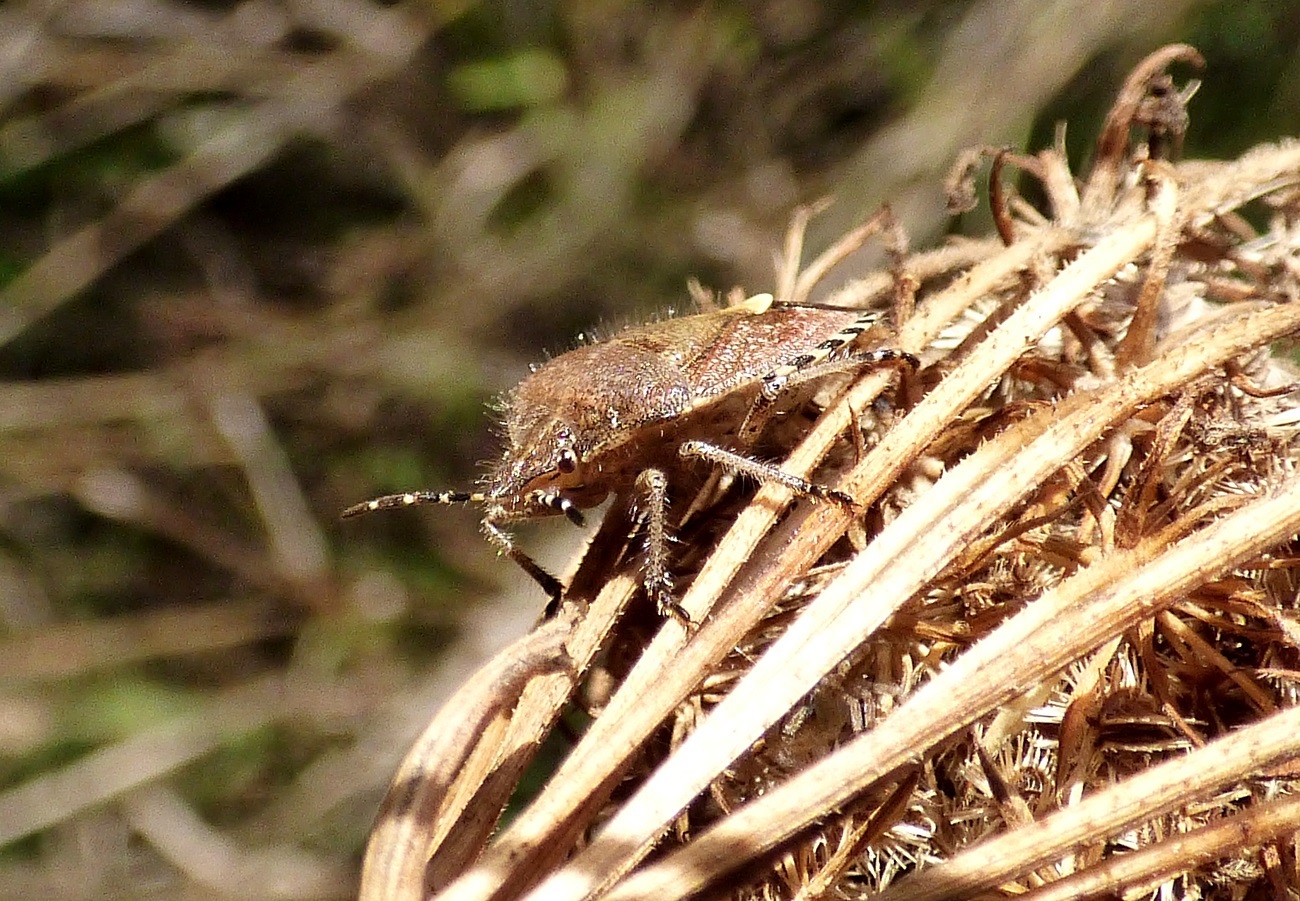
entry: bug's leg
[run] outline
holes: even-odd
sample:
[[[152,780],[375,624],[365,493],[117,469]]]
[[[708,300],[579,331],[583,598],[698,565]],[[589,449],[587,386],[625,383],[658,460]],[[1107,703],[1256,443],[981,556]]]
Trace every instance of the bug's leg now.
[[[482,530],[490,542],[497,547],[498,551],[511,559],[536,581],[550,599],[544,615],[548,619],[558,610],[558,604],[564,589],[562,583],[516,546],[511,536],[500,527],[501,516],[489,512],[482,522]],[[437,492],[423,490],[383,496],[351,506],[340,513],[344,519],[370,512],[401,507],[435,504],[484,503],[488,498],[481,492]],[[543,499],[544,504],[563,513],[571,520],[581,525],[581,516],[571,503],[557,495],[554,499]]]
[[[867,369],[891,366],[913,370],[919,365],[919,361],[911,354],[894,348],[881,348],[876,350],[858,352],[826,359],[800,368],[790,374],[780,382],[778,391],[785,391],[834,373],[852,370]],[[774,394],[769,398],[760,392],[760,399],[774,400],[780,395]]]
[[[511,536],[500,527],[496,518],[489,514],[482,522],[482,530],[490,542],[497,547],[498,551],[511,559],[536,581],[550,599],[544,613],[544,618],[548,619],[556,613],[564,590],[563,584],[518,547]]]
[[[911,355],[892,349],[882,349],[827,359],[792,373],[781,385],[781,391],[794,389],[800,385],[837,373],[894,364],[914,369],[918,361]],[[776,409],[775,403],[776,395],[769,398],[760,394],[743,421],[738,433],[741,447],[752,447],[758,440]],[[859,460],[864,452],[862,434],[857,428],[852,430]]]
[[[646,556],[643,566],[643,582],[647,593],[655,602],[660,616],[671,616],[688,626],[693,624],[690,617],[672,597],[672,579],[667,557],[668,547],[667,522],[667,476],[661,469],[647,468],[638,476],[636,486],[644,504],[643,518],[645,531]]]
[[[702,459],[728,471],[748,476],[761,483],[776,482],[803,496],[831,500],[853,507],[856,503],[851,496],[839,490],[795,476],[770,463],[766,463],[701,440],[691,440],[683,443],[678,450],[681,457]]]
[[[782,392],[833,373],[882,366],[896,366],[914,371],[920,363],[912,354],[892,348],[883,348],[831,359],[825,359],[800,366],[784,374],[784,366],[765,377],[759,395],[743,421],[739,433],[741,446],[752,446],[759,438],[775,410],[775,403]]]
[[[893,365],[915,370],[919,365],[917,358],[908,352],[893,348],[880,348],[845,356],[836,357],[837,352],[856,341],[865,333],[876,328],[882,316],[881,311],[871,310],[862,313],[851,323],[807,352],[776,368],[762,377],[758,397],[743,421],[739,433],[742,446],[752,446],[757,440],[772,415],[774,403],[784,391],[796,385],[822,376],[834,371],[883,365]]]

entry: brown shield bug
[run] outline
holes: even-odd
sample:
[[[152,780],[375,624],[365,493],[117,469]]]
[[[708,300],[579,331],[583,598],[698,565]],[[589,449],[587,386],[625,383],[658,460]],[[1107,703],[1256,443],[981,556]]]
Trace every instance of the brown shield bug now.
[[[750,456],[783,395],[800,385],[834,372],[881,365],[916,368],[917,358],[901,350],[881,346],[888,335],[879,312],[774,304],[771,295],[757,295],[727,308],[630,327],[608,339],[560,354],[525,378],[505,399],[506,450],[475,493],[418,491],[380,497],[346,509],[343,517],[394,507],[427,504],[475,503],[484,505],[482,528],[489,540],[533,577],[556,603],[564,586],[518,547],[504,526],[558,513],[581,525],[581,509],[596,506],[610,495],[637,498],[645,537],[644,583],[663,614],[682,615],[672,599],[667,553],[667,513],[670,484],[679,477],[689,482],[692,457],[729,472],[786,485],[798,494],[852,504],[852,498],[842,492],[795,476]]]

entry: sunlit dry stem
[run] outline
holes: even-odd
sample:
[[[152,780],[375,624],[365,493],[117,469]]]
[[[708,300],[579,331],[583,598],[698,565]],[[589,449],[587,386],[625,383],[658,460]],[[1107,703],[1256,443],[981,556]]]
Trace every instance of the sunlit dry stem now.
[[[886,206],[881,211],[888,213],[887,227],[888,231],[886,246],[890,261],[890,271],[894,285],[891,309],[894,328],[898,329],[905,325],[914,312],[917,292],[920,286],[920,280],[911,270],[908,264],[910,253],[910,241],[902,224]],[[912,369],[919,368],[913,364]],[[861,432],[855,429],[855,433]]]
[[[1268,693],[1246,672],[1231,662],[1202,637],[1189,628],[1185,622],[1165,610],[1160,612],[1156,618],[1160,633],[1183,659],[1189,662],[1195,661],[1221,673],[1222,677],[1233,683],[1240,689],[1243,696],[1260,712],[1271,713],[1277,709],[1277,704]]]
[[[1084,210],[1096,213],[1109,207],[1113,200],[1120,181],[1120,175],[1128,159],[1129,131],[1146,97],[1150,83],[1172,63],[1181,62],[1200,68],[1204,67],[1205,60],[1196,49],[1187,44],[1173,44],[1161,48],[1148,56],[1134,68],[1124,83],[1106,119],[1097,143],[1094,164],[1083,193],[1082,204]]]
[[[437,841],[427,874],[431,885],[446,886],[465,870],[466,863],[492,853],[494,846],[485,847],[497,824],[497,818],[516,788],[526,766],[564,709],[571,703],[576,681],[563,674],[535,678],[526,686],[504,732],[490,732],[484,736],[484,755],[477,752],[456,775],[456,783],[447,798],[460,801],[459,806],[440,816],[433,839]],[[565,647],[577,673],[587,672],[599,650],[608,644],[610,632],[638,590],[639,580],[629,571],[611,578],[604,570],[597,595],[580,594],[573,609],[580,614]],[[575,589],[583,592],[593,576],[586,569],[602,569],[604,559],[598,551],[612,546],[621,549],[625,540],[627,516],[611,509],[573,579]],[[573,818],[580,821],[584,811],[578,811]]]
[[[1132,547],[1146,534],[1145,516],[1152,507],[1160,476],[1179,436],[1191,417],[1197,393],[1190,387],[1181,392],[1172,407],[1157,425],[1155,439],[1151,443],[1137,475],[1127,487],[1124,500],[1119,506],[1119,519],[1116,529],[1120,546]]]
[[[1019,897],[1024,901],[1073,901],[1080,898],[1126,896],[1130,890],[1236,855],[1243,849],[1286,840],[1300,829],[1300,798],[1284,797],[1254,805],[1238,813],[1230,813],[1210,824],[1189,832],[1173,834],[1147,847],[1113,856]]]
[[[424,896],[425,870],[431,851],[429,835],[442,803],[465,759],[469,756],[488,721],[508,711],[515,705],[524,686],[535,677],[569,670],[572,664],[563,645],[574,623],[556,618],[507,646],[482,667],[477,676],[444,705],[406,755],[383,802],[369,842],[362,873],[360,901],[417,901]]]
[[[1300,481],[1292,480],[1273,497],[1262,499],[1213,524],[1162,554],[1152,541],[1088,567],[1035,602],[965,654],[919,690],[891,717],[891,728],[868,731],[766,795],[751,802],[683,848],[629,878],[606,896],[611,901],[626,901],[668,893],[688,895],[791,834],[815,811],[835,809],[863,788],[887,776],[917,754],[1039,681],[1131,624],[1150,616],[1160,605],[1300,530]],[[1290,709],[1274,717],[1287,717],[1285,732],[1267,730],[1267,723],[1252,726],[1254,741],[1237,746],[1234,735],[1215,743],[1215,753],[1176,770],[1178,778],[1164,781],[1165,795],[1155,797],[1147,786],[1121,794],[1124,813],[1116,814],[1116,801],[1088,808],[1094,817],[1104,810],[1117,829],[1130,819],[1187,797],[1188,789],[1206,791],[1226,778],[1260,770],[1260,764],[1294,753],[1300,710]],[[922,875],[881,896],[894,901],[970,896],[919,891]],[[970,858],[980,888],[994,885],[1007,875],[990,866],[988,854],[971,853]],[[1044,842],[1057,842],[1062,830],[1039,825],[1029,831]],[[976,677],[994,664],[1002,679],[994,683]],[[1194,759],[1195,754],[1161,766],[1161,771]],[[1039,866],[1047,860],[1036,856],[1028,865]],[[1094,821],[1084,835],[1099,834]],[[1078,806],[1053,815],[1063,817]]]
[[[989,201],[996,229],[1001,239],[1007,247],[1015,242],[1014,224],[1008,209],[1002,177],[1002,170],[1010,152],[1009,148],[1003,148],[995,154],[990,168],[989,181]]]
[[[1243,370],[1240,364],[1236,361],[1230,361],[1225,367],[1234,388],[1251,397],[1258,399],[1280,397],[1293,393],[1300,387],[1300,383],[1289,381],[1282,385],[1272,388],[1266,388],[1253,381]]]
[[[868,813],[844,814],[845,823],[842,829],[846,830],[830,857],[816,871],[795,897],[793,901],[818,901],[828,896],[836,882],[853,864],[864,847],[877,840],[894,824],[906,809],[920,780],[919,768],[911,768],[897,784],[891,787],[885,800]]]
[[[977,844],[949,860],[919,873],[878,896],[881,901],[944,901],[967,898],[1058,859],[1086,841],[1118,833],[1129,826],[1196,797],[1204,797],[1245,773],[1259,773],[1294,755],[1300,727],[1300,708],[1289,708],[1234,732],[1186,755],[1172,759],[1124,781],[1101,790],[1072,806],[1063,808],[1028,826]],[[1244,844],[1240,832],[1218,833],[1198,831],[1207,841],[1203,847],[1221,852],[1236,850]],[[1173,838],[1153,846],[1150,853],[1158,860],[1172,861],[1183,838]],[[1300,812],[1293,808],[1285,814],[1294,824]],[[1143,851],[1121,855],[1119,861],[1142,856]],[[1105,866],[1100,871],[1103,884],[1110,881]],[[1276,810],[1271,804],[1262,804],[1253,810]],[[1177,859],[1180,870],[1189,862],[1184,856]],[[1073,893],[1050,897],[1073,898],[1081,896]],[[1270,836],[1265,832],[1257,840],[1268,841]],[[1249,811],[1238,816],[1253,817]],[[1070,878],[1068,885],[1079,886]]]
[[[792,303],[796,295],[796,285],[800,271],[807,228],[811,219],[829,206],[830,200],[824,199],[806,206],[798,207],[793,214],[785,236],[782,253],[777,262],[775,298],[778,303]]]
[[[865,245],[868,240],[886,228],[893,226],[896,222],[888,206],[883,206],[866,221],[849,232],[816,258],[798,275],[791,293],[792,303],[802,303],[807,301],[814,286],[824,279],[831,269]]]
[[[1150,163],[1146,170],[1152,196],[1149,207],[1157,218],[1158,227],[1157,236],[1136,302],[1130,324],[1115,354],[1117,363],[1122,368],[1145,364],[1150,360],[1156,344],[1156,331],[1168,275],[1183,227],[1185,216],[1179,212],[1179,193],[1176,181],[1168,167],[1157,163]]]
[[[690,737],[681,751],[664,762],[576,859],[541,885],[531,901],[553,891],[556,898],[581,898],[608,885],[637,862],[673,816],[755,740],[821,677],[943,566],[971,532],[1017,500],[1025,490],[1095,439],[1102,428],[1146,401],[1250,347],[1300,326],[1300,311],[1283,307],[1249,312],[1222,328],[1213,346],[1196,345],[1173,355],[1166,365],[1121,381],[1110,396],[1085,393],[1066,399],[1072,415],[1040,415],[1033,426],[1014,427],[977,451],[932,488],[926,504],[906,508],[803,613]],[[1063,299],[1078,290],[1080,281],[1095,285],[1096,269],[1115,271],[1139,234],[1148,242],[1155,236],[1150,221],[1133,233],[1112,235],[1069,266],[1058,278]],[[998,329],[1007,340],[1023,341],[1027,330],[1023,319],[1046,315],[1046,301],[1021,308]],[[930,552],[907,567],[890,567],[889,563],[922,541]],[[1022,449],[1015,466],[999,466],[1011,449]],[[892,433],[900,432],[918,415],[919,405]],[[867,466],[890,439],[887,435],[862,465]],[[1037,454],[1026,447],[1035,427],[1044,430],[1033,439]],[[768,833],[773,837],[796,825],[791,821]],[[870,604],[852,603],[866,595],[880,600]],[[937,388],[921,404],[941,393]],[[1043,326],[1060,317],[1059,310]]]

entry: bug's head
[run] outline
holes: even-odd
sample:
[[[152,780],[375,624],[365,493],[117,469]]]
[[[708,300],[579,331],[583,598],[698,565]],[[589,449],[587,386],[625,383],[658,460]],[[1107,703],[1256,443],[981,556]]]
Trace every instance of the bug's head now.
[[[503,420],[506,449],[496,469],[488,476],[484,493],[516,516],[540,515],[555,510],[551,501],[559,495],[582,508],[596,505],[620,485],[625,473],[608,451],[625,440],[636,423],[659,416],[665,403],[673,409],[681,405],[680,388],[662,389],[659,369],[662,365],[659,350],[612,340],[574,349],[537,368],[506,397]]]
[[[582,441],[572,425],[557,417],[514,417],[508,418],[507,447],[498,464],[487,478],[484,492],[490,503],[497,504],[511,515],[523,517],[568,511],[564,507],[589,507],[599,503],[608,491],[592,482],[598,471],[588,465]]]

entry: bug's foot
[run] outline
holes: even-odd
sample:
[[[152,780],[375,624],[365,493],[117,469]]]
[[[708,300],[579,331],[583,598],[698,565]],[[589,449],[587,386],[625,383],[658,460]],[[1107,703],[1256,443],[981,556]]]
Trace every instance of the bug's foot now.
[[[847,507],[851,511],[858,507],[856,499],[847,492],[815,482],[805,482],[806,487],[802,493],[815,499],[824,500],[829,500]]]
[[[544,609],[542,616],[542,621],[549,621],[555,618],[559,611],[563,599],[561,595],[557,593],[549,596],[547,605]]]
[[[675,601],[670,598],[660,598],[657,602],[657,609],[660,616],[666,619],[671,618],[680,623],[687,632],[693,632],[701,625],[693,620],[685,609]]]
[[[856,509],[858,505],[854,497],[846,492],[836,489],[828,489],[826,493],[826,497],[847,507],[851,510]]]
[[[677,621],[690,632],[700,625],[694,621],[686,610],[674,599],[672,591],[672,581],[670,576],[663,574],[656,578],[647,576],[644,588],[648,596],[654,599],[659,616],[665,619],[671,618]]]

